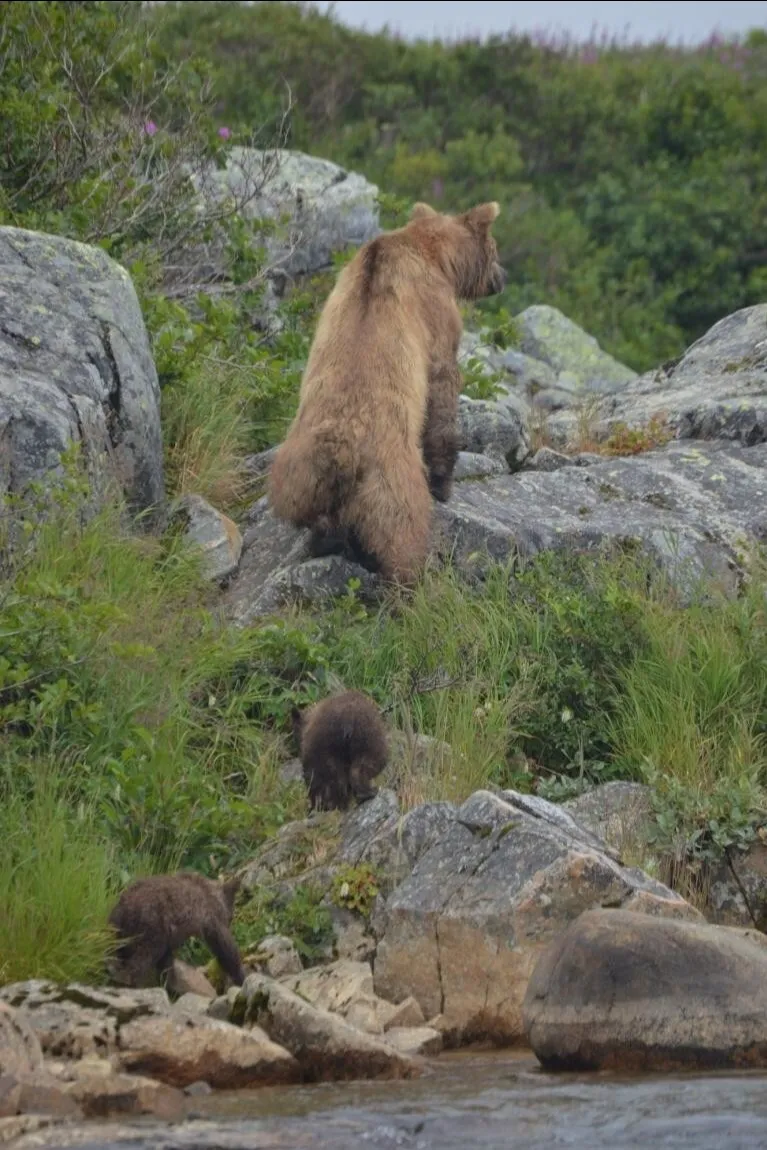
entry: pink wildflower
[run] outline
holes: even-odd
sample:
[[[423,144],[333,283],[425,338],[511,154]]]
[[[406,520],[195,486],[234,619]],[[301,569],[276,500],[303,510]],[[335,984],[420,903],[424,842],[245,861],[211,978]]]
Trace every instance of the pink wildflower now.
[[[226,140],[230,138],[232,133],[230,127],[223,126],[218,128],[218,136],[222,139]]]
[[[145,133],[152,138],[155,135],[158,129],[156,123],[150,120],[145,123],[144,128]]]

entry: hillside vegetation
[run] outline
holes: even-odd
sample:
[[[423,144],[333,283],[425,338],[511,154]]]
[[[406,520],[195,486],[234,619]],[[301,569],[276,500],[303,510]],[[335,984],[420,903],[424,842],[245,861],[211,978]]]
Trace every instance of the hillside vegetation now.
[[[330,272],[296,288],[280,306],[283,328],[268,340],[253,322],[264,288],[263,230],[237,216],[199,216],[187,177],[191,167],[222,161],[231,142],[284,143],[349,164],[379,183],[389,221],[418,196],[446,209],[493,197],[505,205],[499,235],[512,280],[500,305],[509,313],[531,302],[555,303],[636,368],[673,355],[721,315],[767,295],[767,36],[690,51],[594,45],[579,48],[515,39],[453,45],[417,44],[355,33],[296,4],[185,3],[147,9],[135,4],[10,2],[0,6],[0,222],[97,243],[130,270],[139,292],[160,378],[168,490],[198,492],[234,515],[253,497],[245,456],[278,440],[293,410],[314,320],[333,278]],[[117,503],[84,522],[82,482],[75,457],[43,526],[36,515],[38,493],[6,502],[0,522],[0,862],[0,978],[98,976],[109,900],[129,876],[184,864],[212,873],[239,863],[284,821],[305,812],[304,788],[279,782],[278,767],[289,755],[289,708],[320,696],[337,680],[371,692],[399,727],[433,734],[454,752],[398,779],[403,802],[462,797],[491,782],[560,797],[610,777],[643,779],[656,787],[658,848],[702,861],[753,839],[764,818],[767,774],[767,614],[762,578],[736,603],[708,595],[688,608],[635,563],[539,559],[513,581],[497,567],[481,589],[468,589],[450,572],[430,573],[418,591],[372,610],[349,596],[322,616],[298,612],[239,631],[221,625],[212,590],[180,538],[136,535]],[[191,237],[223,236],[231,289],[211,294],[195,273],[180,283],[177,269]],[[285,923],[276,911],[238,927],[243,946]]]

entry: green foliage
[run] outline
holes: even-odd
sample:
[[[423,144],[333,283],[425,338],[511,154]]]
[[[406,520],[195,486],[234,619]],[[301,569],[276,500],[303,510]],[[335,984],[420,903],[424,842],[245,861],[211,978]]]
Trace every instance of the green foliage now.
[[[28,798],[17,792],[5,793],[0,804],[0,921],[3,925],[0,953],[0,983],[39,977],[64,981],[99,978],[111,938],[106,919],[116,888],[114,854],[90,808],[72,802],[55,773],[41,763],[29,764],[31,791]]]
[[[366,863],[355,866],[343,866],[334,875],[331,893],[332,899],[338,906],[355,912],[365,918],[369,918],[380,889],[380,879],[374,867]]]
[[[609,734],[619,772],[641,778],[653,786],[658,807],[658,842],[676,854],[709,857],[728,847],[749,841],[756,826],[767,817],[767,612],[763,582],[752,585],[740,600],[695,605],[686,611],[670,611],[659,606],[644,621],[647,649],[622,675],[619,704]]]
[[[323,957],[332,941],[333,932],[330,911],[322,903],[323,891],[315,887],[299,885],[288,897],[280,897],[272,892],[260,891],[253,893],[250,899],[239,905],[233,923],[233,933],[243,952],[256,950],[261,940],[270,935],[282,935],[291,939],[302,958],[310,963]]]
[[[249,124],[276,114],[287,80],[295,102],[291,122],[292,144],[362,171],[401,206],[385,215],[385,226],[403,222],[405,202],[420,199],[451,211],[481,200],[498,199],[504,208],[495,228],[511,279],[502,302],[513,311],[540,301],[557,305],[630,365],[642,370],[674,356],[722,315],[763,298],[767,280],[767,91],[764,80],[767,47],[757,31],[745,43],[717,41],[691,49],[596,42],[576,46],[512,35],[457,43],[409,43],[385,33],[374,35],[350,30],[310,5],[210,3],[195,0],[155,12],[158,38],[169,53],[198,52],[210,66],[219,99],[217,113],[231,122]]]

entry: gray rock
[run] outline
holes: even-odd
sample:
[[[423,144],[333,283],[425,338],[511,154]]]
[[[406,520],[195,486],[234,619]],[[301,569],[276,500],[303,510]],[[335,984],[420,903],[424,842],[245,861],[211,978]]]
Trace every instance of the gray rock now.
[[[710,921],[726,925],[745,927],[755,926],[761,931],[767,930],[767,844],[760,838],[745,850],[731,848],[724,859],[712,868],[708,876],[708,891],[705,909],[706,916]]]
[[[41,1046],[37,1035],[22,1011],[17,1010],[0,1001],[0,1076],[8,1075],[18,1079],[41,1070],[43,1058]]]
[[[684,592],[692,588],[702,576],[717,578],[726,590],[738,586],[744,547],[767,536],[767,444],[745,449],[736,445],[673,443],[663,449],[634,457],[609,459],[588,467],[569,468],[550,473],[529,472],[456,487],[449,502],[436,508],[435,550],[451,556],[466,574],[479,572],[487,558],[504,561],[513,553],[528,557],[544,550],[590,551],[602,548],[637,547],[659,564]]]
[[[234,147],[229,150],[225,169],[212,168],[195,182],[204,197],[215,202],[228,198],[243,206],[243,216],[271,221],[277,225],[275,233],[264,237],[269,264],[288,277],[315,272],[331,265],[333,253],[349,246],[359,246],[379,233],[378,190],[361,175],[347,171],[330,161],[295,151],[271,151]]]
[[[636,849],[640,843],[646,843],[652,816],[652,793],[650,788],[642,784],[620,781],[614,781],[597,786],[581,795],[562,804],[562,808],[582,827],[604,841],[614,850],[620,854],[627,850]]]
[[[508,469],[497,460],[485,455],[461,450],[458,455],[453,476],[455,481],[458,482],[502,474]]]
[[[548,447],[542,447],[530,458],[526,461],[525,470],[532,470],[546,472],[552,472],[573,465],[572,457]]]
[[[531,396],[542,389],[556,386],[557,374],[549,364],[528,355],[514,348],[510,348],[503,351],[500,357],[500,363],[507,374],[512,377],[515,385],[523,389]]]
[[[473,400],[461,395],[459,401],[458,428],[460,450],[486,455],[493,459],[505,462],[512,471],[517,470],[528,456],[530,449],[528,429],[523,419],[510,410],[501,410],[498,405],[487,401]]]
[[[662,418],[680,439],[726,439],[750,446],[767,440],[767,304],[760,304],[737,312],[722,319],[686,351],[679,361],[649,372],[634,380],[617,395],[605,399],[596,410],[593,421],[593,433],[596,438],[607,438],[619,423],[641,428],[654,418]],[[560,441],[572,433],[573,417],[567,414],[550,421],[550,431]]]
[[[555,940],[538,964],[529,983],[524,1005],[525,1032],[536,1055],[546,1069],[577,1070],[642,1070],[711,1069],[728,1067],[753,1068],[767,1066],[767,940],[756,931],[742,932],[697,922],[661,920],[618,910],[593,910],[586,912]]]
[[[302,974],[303,966],[300,957],[292,940],[286,936],[276,935],[270,935],[265,937],[259,942],[257,950],[254,955],[248,955],[248,960],[262,967],[265,973],[274,978],[281,978],[286,976]]]
[[[30,481],[48,479],[60,471],[62,454],[74,444],[80,444],[96,503],[111,483],[119,485],[135,511],[161,508],[164,500],[163,460],[159,407],[159,385],[137,297],[128,273],[99,249],[59,237],[4,226],[0,230],[0,492],[21,492]]]
[[[350,579],[360,580],[359,595],[366,600],[374,600],[380,585],[377,576],[339,554],[311,560],[308,550],[308,533],[278,519],[272,514],[265,495],[252,506],[245,519],[242,553],[238,570],[223,597],[224,608],[229,618],[237,625],[246,626],[258,618],[277,612],[289,602],[319,603],[332,597],[346,594]]]
[[[205,1016],[170,1016],[137,1019],[120,1028],[120,1064],[127,1070],[154,1078],[168,1085],[182,1088],[202,1080],[219,1089],[233,1089],[262,1084],[266,1085],[297,1081],[300,1077],[298,1065],[292,1056],[256,1026],[246,1031],[237,1026]]]
[[[695,918],[701,916],[674,892],[636,871],[629,871],[594,846],[594,839],[570,820],[560,822],[558,809],[514,794],[511,802],[488,792],[477,792],[459,809],[455,820],[419,858],[409,876],[389,895],[375,963],[374,984],[377,995],[396,1002],[412,994],[428,1019],[441,1014],[440,1029],[452,1043],[476,1039],[518,1042],[523,1036],[522,1003],[532,969],[546,945],[586,908],[606,906],[622,906],[656,914]]]
[[[278,773],[280,782],[286,785],[290,785],[303,782],[303,768],[300,758],[293,758],[281,766]]]
[[[313,1006],[281,984],[259,975],[251,975],[246,980],[239,999],[245,1023],[261,1026],[278,1042],[292,1052],[300,1064],[305,1077],[313,1081],[341,1080],[360,1078],[408,1078],[418,1076],[420,1069],[418,1062],[411,1057],[402,1054],[378,1036],[361,1032],[336,1015]]]
[[[185,538],[201,550],[203,554],[203,569],[207,578],[213,581],[223,580],[234,573],[237,569],[242,551],[242,538],[236,524],[227,516],[220,512],[199,495],[187,494],[174,501],[170,511],[171,518],[176,517],[185,522]]]
[[[524,353],[549,365],[558,375],[557,385],[560,389],[570,391],[578,387],[593,390],[624,386],[636,376],[634,372],[602,350],[595,338],[589,335],[555,308],[545,305],[537,305],[528,308],[514,318],[520,333],[520,347]]]
[[[439,1054],[443,1046],[443,1038],[440,1032],[429,1027],[423,1026],[415,1027],[392,1027],[387,1030],[387,1041],[402,1053],[412,1056],[430,1057]]]

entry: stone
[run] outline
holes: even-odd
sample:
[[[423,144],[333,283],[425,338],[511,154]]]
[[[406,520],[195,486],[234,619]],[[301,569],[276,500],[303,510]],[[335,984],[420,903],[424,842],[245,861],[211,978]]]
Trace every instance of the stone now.
[[[293,992],[318,1009],[337,1014],[357,1029],[370,1034],[382,1034],[398,1012],[397,1007],[379,998],[374,994],[372,970],[369,963],[349,960],[340,960],[327,965],[313,968],[296,977],[284,978],[280,981]]]
[[[300,758],[293,758],[282,765],[279,769],[278,774],[280,782],[286,786],[292,785],[298,783],[302,785],[304,781],[303,774],[303,768]]]
[[[183,1094],[177,1089],[147,1077],[113,1072],[109,1075],[78,1075],[66,1089],[66,1096],[87,1118],[102,1118],[117,1115],[152,1115],[168,1122],[176,1122],[185,1116],[186,1108]]]
[[[233,146],[228,150],[225,169],[211,167],[195,179],[203,198],[217,203],[226,198],[243,205],[241,215],[270,221],[277,226],[273,232],[263,237],[269,266],[284,277],[310,274],[331,266],[333,253],[351,246],[359,246],[380,232],[376,187],[359,174],[350,172],[327,160],[296,151],[280,150],[264,151]]]
[[[246,516],[242,553],[238,571],[223,596],[224,610],[235,625],[248,626],[257,619],[277,612],[289,602],[320,603],[332,597],[346,594],[350,579],[358,580],[360,585],[358,593],[363,600],[374,601],[381,583],[376,575],[341,555],[310,559],[308,551],[309,534],[277,519],[272,513],[265,496],[255,503]]]
[[[486,455],[462,450],[458,455],[453,475],[454,482],[462,482],[475,479],[481,479],[489,476],[502,474],[509,469],[500,462]]]
[[[712,866],[708,875],[708,890],[705,909],[706,916],[711,922],[732,926],[749,927],[753,926],[763,932],[767,927],[767,845],[765,841],[767,834],[762,830],[759,838],[745,850],[730,848],[723,859],[717,864]]]
[[[242,537],[236,524],[227,516],[220,512],[199,495],[187,494],[175,500],[170,510],[171,518],[177,518],[185,524],[184,536],[186,540],[201,551],[204,575],[211,581],[222,581],[237,570],[242,550]]]
[[[519,346],[525,354],[550,366],[558,376],[558,386],[570,390],[577,386],[592,390],[604,390],[623,387],[636,377],[636,373],[602,350],[596,339],[584,331],[555,308],[547,305],[535,305],[528,308],[513,318],[520,335]],[[563,381],[561,373],[567,373]]]
[[[500,356],[500,364],[506,373],[512,377],[515,385],[523,389],[531,396],[544,388],[555,387],[557,380],[557,373],[549,364],[530,356],[515,348],[507,348]]]
[[[0,1076],[11,1076],[17,1078],[34,1073],[42,1068],[43,1056],[41,1046],[37,1035],[23,1012],[15,1009],[4,1002],[0,1002]]]
[[[488,560],[507,561],[512,556],[530,557],[544,550],[579,552],[638,550],[650,558],[672,579],[684,596],[698,587],[701,579],[715,580],[724,592],[735,592],[740,585],[747,546],[767,536],[767,444],[746,448],[734,444],[674,442],[659,450],[626,458],[610,458],[590,466],[566,468],[549,473],[530,471],[456,486],[449,502],[435,509],[434,551],[451,558],[466,575],[481,575]]]
[[[201,967],[193,966],[178,959],[174,959],[166,981],[167,990],[180,997],[191,995],[209,1000],[216,998],[216,991]]]
[[[336,1015],[311,1005],[286,987],[261,975],[250,975],[242,987],[240,1001],[243,1007],[245,1023],[261,1025],[274,1039],[293,1053],[300,1064],[305,1080],[312,1081],[344,1080],[366,1078],[409,1078],[419,1075],[420,1067],[416,1060],[400,1053],[378,1036],[362,1033]]]
[[[262,967],[267,975],[273,978],[281,978],[286,976],[299,975],[304,971],[301,959],[292,940],[288,937],[277,935],[265,936],[259,943],[257,950],[253,956],[249,955],[249,960]]]
[[[194,993],[188,993],[181,995],[173,1005],[172,1010],[172,1014],[197,1016],[208,1014],[212,1001],[215,1001],[215,990],[213,995],[201,995]]]
[[[531,978],[524,1004],[525,1033],[538,1059],[547,1070],[671,1071],[685,1069],[754,1068],[767,1066],[767,940],[755,932],[733,930],[699,922],[664,920],[620,910],[590,910],[583,914],[559,936],[541,958]]]
[[[22,1084],[14,1075],[3,1073],[0,1076],[0,1119],[4,1119],[18,1115],[20,1111]]]
[[[257,1085],[269,1085],[297,1081],[299,1077],[298,1065],[292,1056],[256,1026],[246,1031],[229,1023],[203,1017],[169,1018],[140,1018],[121,1028],[119,1037],[121,1066],[130,1072],[147,1075],[168,1085],[182,1088],[202,1079],[217,1089],[235,1089]]]
[[[334,952],[338,960],[350,960],[356,962],[371,962],[375,954],[376,942],[374,936],[370,933],[368,923],[359,915],[345,908],[333,905],[328,908],[330,912],[334,936]]]
[[[82,1117],[87,1114],[87,1109],[79,1104],[79,1099],[59,1083],[44,1076],[41,1080],[35,1079],[21,1083],[18,1104],[18,1114],[43,1115],[61,1119]]]
[[[525,469],[546,472],[558,471],[562,468],[572,466],[573,462],[572,457],[548,447],[542,447],[530,458],[526,461]]]
[[[620,781],[614,781],[597,786],[562,804],[562,808],[581,826],[606,843],[621,856],[627,851],[636,851],[639,846],[647,843],[653,810],[651,789],[643,784]]]
[[[423,1013],[417,1000],[410,995],[394,1008],[384,1028],[386,1034],[393,1029],[417,1028],[423,1027],[425,1021]]]
[[[443,1047],[443,1037],[439,1031],[425,1026],[403,1028],[390,1028],[387,1032],[386,1038],[389,1043],[402,1053],[411,1056],[429,1057],[439,1054]]]
[[[439,837],[418,859],[411,872],[387,898],[384,913],[373,921],[379,938],[374,970],[374,993],[394,1003],[413,995],[428,1020],[442,1014],[440,1026],[451,1045],[481,1039],[516,1044],[523,1039],[522,1004],[530,975],[543,949],[582,911],[595,907],[626,905],[641,892],[645,909],[697,918],[702,916],[672,891],[643,874],[620,866],[593,838],[555,805],[507,791],[500,796],[479,790],[464,803]]]
[[[510,471],[516,471],[528,456],[530,449],[529,435],[525,421],[510,409],[503,410],[490,401],[470,399],[463,395],[459,397],[458,422],[458,442],[460,450],[483,455],[505,464]]]
[[[621,424],[641,428],[659,417],[679,439],[734,441],[748,447],[767,440],[767,302],[740,310],[722,319],[686,350],[680,359],[637,377],[617,394],[605,398],[594,412],[591,430],[592,438],[605,439]],[[568,412],[549,421],[549,432],[560,441],[573,434],[574,417]]]
[[[136,512],[163,508],[164,488],[158,380],[137,296],[128,273],[102,250],[61,237],[10,227],[0,228],[0,494],[22,492],[30,481],[49,481],[61,472],[62,454],[79,443],[95,503],[105,496],[111,483],[117,485]]]

